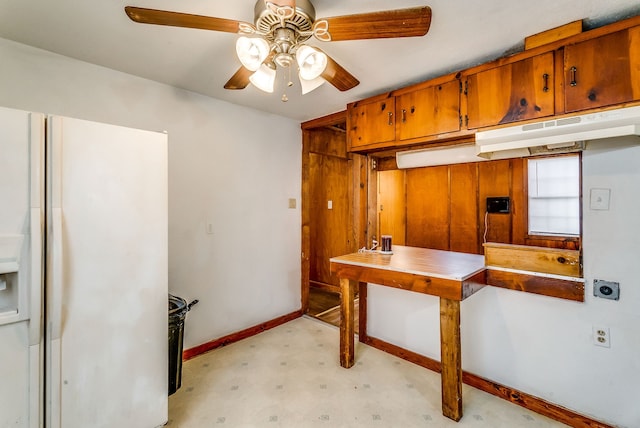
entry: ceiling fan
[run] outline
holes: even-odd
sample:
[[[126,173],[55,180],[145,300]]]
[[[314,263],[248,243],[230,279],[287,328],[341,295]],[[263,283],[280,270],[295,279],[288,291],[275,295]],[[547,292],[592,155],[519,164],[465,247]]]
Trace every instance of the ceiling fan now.
[[[225,85],[224,89],[244,89],[250,82],[265,92],[273,92],[277,67],[290,70],[287,86],[293,85],[290,78],[292,66],[298,65],[298,74],[303,94],[308,93],[327,81],[339,90],[344,92],[360,84],[356,78],[319,48],[304,44],[312,37],[321,42],[423,36],[428,32],[431,21],[431,10],[428,6],[315,19],[315,9],[309,0],[258,0],[254,8],[255,16],[254,24],[229,19],[129,6],[124,8],[127,14],[134,22],[236,33],[241,35],[236,43],[236,51],[242,65]],[[288,100],[284,94],[282,100]]]

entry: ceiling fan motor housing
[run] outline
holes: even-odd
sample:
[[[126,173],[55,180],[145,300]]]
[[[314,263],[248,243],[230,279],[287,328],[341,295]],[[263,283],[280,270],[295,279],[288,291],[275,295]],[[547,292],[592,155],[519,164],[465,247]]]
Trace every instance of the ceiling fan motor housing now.
[[[307,0],[296,0],[295,11],[292,16],[288,17],[283,20],[274,10],[278,10],[278,6],[271,4],[274,8],[267,7],[268,1],[258,0],[255,6],[255,25],[259,33],[265,34],[265,39],[271,42],[275,42],[278,34],[276,30],[283,27],[292,30],[294,34],[294,40],[290,40],[295,44],[308,40],[311,36],[312,27],[315,20],[315,9],[311,3]]]

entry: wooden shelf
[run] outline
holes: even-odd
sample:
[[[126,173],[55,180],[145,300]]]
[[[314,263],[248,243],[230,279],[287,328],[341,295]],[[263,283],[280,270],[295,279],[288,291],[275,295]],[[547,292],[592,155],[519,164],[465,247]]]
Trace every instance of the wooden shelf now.
[[[541,247],[495,243],[485,243],[485,264],[487,268],[487,284],[493,286],[520,291],[577,301],[584,302],[584,281],[582,277],[580,251]]]

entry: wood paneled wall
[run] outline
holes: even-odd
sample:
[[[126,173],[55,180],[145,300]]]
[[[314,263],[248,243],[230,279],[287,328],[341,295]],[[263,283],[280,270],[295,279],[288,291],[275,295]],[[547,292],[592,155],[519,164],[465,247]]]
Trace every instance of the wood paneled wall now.
[[[314,286],[334,291],[339,291],[339,280],[329,272],[329,258],[353,252],[364,245],[366,229],[366,200],[367,160],[365,156],[347,153],[345,139],[345,131],[335,126],[331,126],[335,118],[329,118],[328,123],[319,123],[315,126],[303,127],[302,169],[302,307],[305,312],[308,304],[308,286]],[[336,114],[336,124],[341,119]]]
[[[352,235],[353,227],[353,215],[351,202],[349,197],[351,161],[340,157],[309,153],[309,159],[310,175],[309,187],[310,193],[309,208],[313,214],[309,226],[310,240],[313,244],[310,248],[310,268],[309,275],[311,281],[323,284],[339,285],[338,279],[332,276],[329,270],[329,258],[338,255],[350,253],[357,249]],[[327,203],[331,203],[330,209]]]
[[[478,181],[478,169],[476,164],[458,164],[449,166],[450,184],[450,222],[452,233],[450,233],[449,240],[449,250],[470,253],[476,253],[479,246],[478,226],[479,214],[478,199],[476,185]]]
[[[406,245],[405,239],[406,221],[406,211],[405,206],[406,196],[405,173],[401,170],[391,170],[387,171],[380,171],[377,175],[378,182],[377,209],[378,227],[377,229],[380,235],[391,235],[393,239],[393,243],[399,245]]]
[[[522,164],[522,159],[507,160],[484,162],[477,163],[478,173],[478,179],[477,183],[478,191],[478,210],[479,216],[478,223],[481,235],[480,243],[484,242],[485,232],[486,231],[486,242],[512,243],[512,221],[513,213],[518,211],[524,207],[520,200],[514,200],[514,195],[511,189],[511,184],[513,180],[512,171],[512,163]],[[494,213],[486,215],[486,197],[501,197],[503,196],[511,197],[510,214],[498,214]],[[483,253],[480,248],[478,253]]]
[[[579,238],[564,238],[527,236],[527,179],[526,158],[511,159],[410,169],[405,171],[406,190],[405,195],[406,222],[405,237],[406,245],[479,254],[483,253],[482,242],[492,242],[542,246],[555,248],[580,249]],[[486,197],[510,197],[510,214],[486,213]],[[382,182],[390,171],[379,172],[379,187],[386,185]],[[393,243],[400,243],[395,235]]]
[[[413,169],[407,171],[407,189],[406,196],[407,224],[406,243],[410,246],[424,247],[445,250],[449,250],[450,221],[449,196],[450,192],[449,179],[449,167],[444,166],[437,167]]]

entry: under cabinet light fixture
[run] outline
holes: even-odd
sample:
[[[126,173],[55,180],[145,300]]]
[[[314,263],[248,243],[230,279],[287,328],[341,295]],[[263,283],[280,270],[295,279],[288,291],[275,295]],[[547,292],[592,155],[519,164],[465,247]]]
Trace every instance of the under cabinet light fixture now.
[[[396,159],[397,167],[401,169],[454,164],[486,161],[487,159],[477,156],[476,152],[476,148],[474,144],[466,144],[462,145],[450,146],[417,150],[405,151],[396,153]]]

